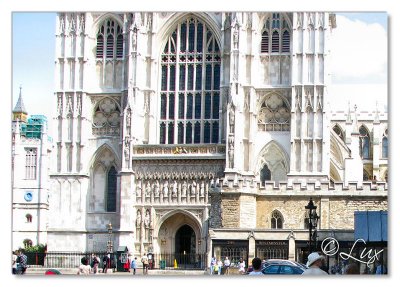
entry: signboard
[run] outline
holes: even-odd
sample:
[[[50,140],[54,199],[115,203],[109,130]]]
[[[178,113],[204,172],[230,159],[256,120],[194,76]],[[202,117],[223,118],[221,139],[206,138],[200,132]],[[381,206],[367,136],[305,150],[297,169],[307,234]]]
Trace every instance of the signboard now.
[[[125,263],[123,264],[127,263],[128,259],[128,253],[121,253],[121,258],[120,256],[121,260],[120,258],[121,263]]]

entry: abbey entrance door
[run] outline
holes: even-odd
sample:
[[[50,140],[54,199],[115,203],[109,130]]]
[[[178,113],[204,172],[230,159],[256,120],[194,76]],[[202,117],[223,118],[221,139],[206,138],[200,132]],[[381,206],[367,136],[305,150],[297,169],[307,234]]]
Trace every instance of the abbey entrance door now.
[[[185,224],[178,229],[176,233],[175,240],[175,255],[179,264],[191,265],[196,263],[196,238],[194,230],[190,226]]]

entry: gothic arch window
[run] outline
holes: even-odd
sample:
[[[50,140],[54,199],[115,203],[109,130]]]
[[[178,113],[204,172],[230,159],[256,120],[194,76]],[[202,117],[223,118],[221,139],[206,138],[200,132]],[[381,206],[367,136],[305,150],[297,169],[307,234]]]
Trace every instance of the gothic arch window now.
[[[271,215],[271,228],[274,229],[282,229],[283,227],[283,217],[281,213],[277,210],[274,210]]]
[[[100,27],[97,34],[96,38],[97,42],[96,51],[96,59],[114,59],[123,57],[123,33],[122,28],[118,25],[117,21],[110,19],[106,19]]]
[[[265,181],[270,181],[271,179],[271,171],[269,169],[267,164],[265,164],[261,170],[260,173],[260,181],[262,185],[263,183],[264,185]]]
[[[344,142],[345,140],[345,135],[343,131],[337,123],[333,128],[333,130]]]
[[[360,130],[359,128],[360,140],[360,155],[362,159],[370,159],[371,157],[371,146],[370,135],[367,129],[363,126],[361,126]]]
[[[273,13],[265,20],[264,25],[261,31],[261,45],[260,49],[261,53],[290,53],[290,34],[289,27],[288,23],[281,13]]]
[[[284,99],[284,98],[277,94],[272,94],[263,99],[258,115],[258,127],[260,131],[290,131],[290,109],[288,103]]]
[[[109,212],[115,212],[116,210],[116,205],[117,185],[117,172],[114,166],[113,167],[112,165],[107,174],[106,195],[106,211]]]
[[[94,110],[92,128],[93,134],[98,135],[119,135],[120,123],[120,108],[118,103],[114,99],[108,98],[104,98],[97,103]]]
[[[26,216],[26,222],[28,223],[32,223],[32,215],[30,214],[26,214],[25,218]]]
[[[191,17],[181,22],[169,37],[161,56],[161,82],[159,136],[160,144],[181,144],[218,143],[219,139],[220,74],[221,64],[221,53],[216,38],[208,27],[198,19]]]
[[[386,129],[382,139],[382,158],[388,158],[388,138],[387,136],[388,132]]]

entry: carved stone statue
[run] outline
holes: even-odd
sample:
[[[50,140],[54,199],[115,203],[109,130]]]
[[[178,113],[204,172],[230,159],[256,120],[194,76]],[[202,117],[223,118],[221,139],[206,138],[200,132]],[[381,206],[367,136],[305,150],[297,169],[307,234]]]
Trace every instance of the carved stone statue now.
[[[149,228],[150,226],[151,221],[150,216],[150,212],[147,208],[146,213],[144,220],[144,224],[146,228]]]
[[[177,184],[176,179],[172,185],[171,183],[171,188],[172,196],[176,197],[177,195]]]
[[[145,189],[145,195],[146,197],[150,197],[151,191],[150,181],[149,183],[148,181]]]
[[[195,181],[194,180],[190,186],[190,194],[191,196],[195,196],[196,192],[196,187],[197,185]]]
[[[158,179],[154,185],[154,193],[155,197],[159,197],[160,187]]]
[[[204,182],[203,180],[200,186],[200,196],[203,197],[204,196],[205,186]]]
[[[233,106],[234,105],[231,105],[229,111],[229,129],[230,133],[234,133],[234,126],[235,116],[235,112]]]
[[[182,190],[181,195],[182,197],[186,197],[187,193],[187,184],[185,180],[182,185]]]
[[[168,181],[165,181],[163,189],[163,193],[164,197],[168,197]]]
[[[142,221],[141,216],[141,211],[139,210],[137,211],[136,226],[138,228],[140,228],[141,222]]]

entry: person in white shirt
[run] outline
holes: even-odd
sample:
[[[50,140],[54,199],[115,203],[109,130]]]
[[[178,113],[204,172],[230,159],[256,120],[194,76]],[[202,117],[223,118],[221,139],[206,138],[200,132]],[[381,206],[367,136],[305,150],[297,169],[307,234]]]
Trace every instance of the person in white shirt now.
[[[223,265],[221,259],[218,259],[217,263],[218,269],[218,275],[221,275],[222,267]]]
[[[312,252],[308,257],[308,261],[306,265],[309,268],[305,270],[302,275],[327,275],[329,274],[321,269],[321,268],[323,264],[324,256],[319,254],[318,252]]]
[[[79,266],[77,274],[80,275],[89,275],[91,272],[91,268],[89,264],[89,260],[85,257],[84,256],[81,260],[81,265]]]
[[[239,266],[239,272],[240,274],[244,274],[245,272],[245,262],[242,257],[241,259],[240,257]]]
[[[261,273],[262,266],[262,262],[260,258],[256,257],[252,260],[252,265],[253,271],[248,274],[251,275],[263,275],[262,271]]]
[[[230,261],[228,257],[226,257],[224,261],[224,266],[225,270],[224,274],[229,275],[229,270],[231,262]]]

